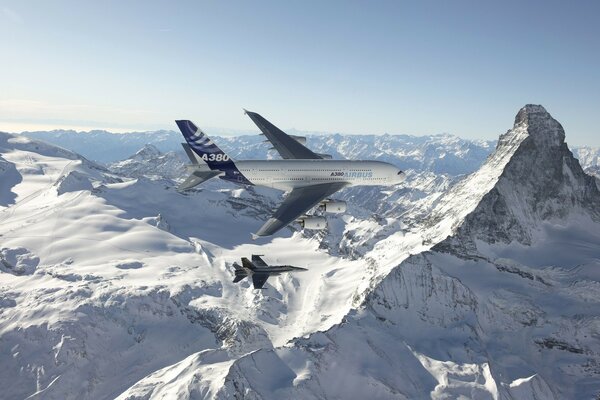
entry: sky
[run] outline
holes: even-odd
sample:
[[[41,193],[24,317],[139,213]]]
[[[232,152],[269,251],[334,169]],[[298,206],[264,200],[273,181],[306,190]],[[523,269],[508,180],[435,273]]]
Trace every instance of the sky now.
[[[294,128],[302,131],[359,134],[426,134],[449,133],[471,139],[494,139],[511,127],[516,113],[525,103],[542,104],[564,126],[569,144],[600,146],[600,1],[398,1],[92,1],[0,0],[0,131],[67,129],[105,129],[119,132],[176,128],[174,119],[190,119],[210,134],[210,128],[233,133],[257,130],[241,108],[256,111],[284,130]]]

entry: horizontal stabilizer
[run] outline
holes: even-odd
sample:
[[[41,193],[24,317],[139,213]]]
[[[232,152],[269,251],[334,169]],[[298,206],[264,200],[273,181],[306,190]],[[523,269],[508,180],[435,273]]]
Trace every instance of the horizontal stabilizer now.
[[[234,283],[240,282],[242,280],[248,276],[248,271],[236,263],[232,263],[235,269],[235,276],[233,282]]]
[[[194,187],[216,176],[221,174],[221,171],[216,170],[211,170],[207,171],[195,171],[183,182],[178,186],[177,191],[184,191]]]

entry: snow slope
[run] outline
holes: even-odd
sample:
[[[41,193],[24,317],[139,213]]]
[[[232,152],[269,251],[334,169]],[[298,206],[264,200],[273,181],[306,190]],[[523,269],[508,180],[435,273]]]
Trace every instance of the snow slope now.
[[[0,305],[0,342],[0,381],[8,398],[83,399],[113,398],[132,385],[166,368],[178,368],[185,359],[193,365],[219,359],[222,366],[248,351],[282,345],[293,338],[326,328],[340,321],[351,306],[357,283],[373,274],[368,262],[330,256],[317,240],[289,229],[274,238],[251,243],[248,235],[260,226],[281,194],[267,190],[245,190],[212,182],[185,195],[177,192],[171,179],[123,178],[71,152],[19,136],[2,134],[0,154],[18,179],[3,189],[2,198],[15,197],[16,203],[0,210]],[[267,262],[290,263],[310,268],[308,272],[271,278],[265,291],[252,291],[250,283],[232,284],[232,262],[252,253],[264,254]],[[197,352],[209,358],[195,361]]]
[[[419,161],[404,185],[379,191],[350,190],[339,193],[350,202],[350,214],[331,217],[328,233],[286,229],[274,238],[251,242],[249,238],[280,200],[281,193],[264,189],[241,189],[213,180],[183,195],[175,190],[178,157],[149,147],[107,169],[69,151],[20,136],[0,134],[0,379],[5,398],[79,399],[222,398],[276,399],[297,398],[452,398],[534,399],[592,398],[600,392],[598,366],[600,225],[598,188],[568,151],[561,126],[541,107],[528,105],[519,112],[512,130],[501,136],[496,148],[480,168],[467,177],[439,173],[435,155],[453,147],[466,160],[478,152],[451,137],[440,136],[413,150],[387,145],[409,141],[410,137],[327,138],[315,148],[348,157],[360,155]],[[305,266],[310,271],[271,278],[263,291],[252,290],[248,281],[232,284],[232,262],[250,254],[264,254],[267,262]],[[253,154],[267,151],[258,140],[241,148]],[[222,138],[238,149],[241,138]]]
[[[363,301],[345,316],[342,323],[275,349],[262,349],[242,357],[231,366],[216,397],[274,398],[417,398],[542,399],[595,398],[600,391],[599,366],[600,276],[600,194],[591,177],[585,174],[566,146],[562,127],[540,106],[528,105],[520,111],[511,130],[501,137],[496,150],[481,169],[455,186],[442,198],[426,225],[425,243],[435,243],[430,249],[404,259],[388,245],[386,251],[401,260],[367,292]],[[380,263],[388,261],[379,243],[370,254]],[[278,380],[271,379],[270,372],[278,370]],[[398,239],[392,236],[382,242]]]

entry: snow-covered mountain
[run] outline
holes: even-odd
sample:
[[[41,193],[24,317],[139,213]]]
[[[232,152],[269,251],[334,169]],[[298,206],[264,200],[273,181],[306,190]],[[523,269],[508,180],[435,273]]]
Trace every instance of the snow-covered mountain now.
[[[414,252],[407,257],[398,252],[409,235],[399,234],[380,242],[370,254],[382,272],[386,264],[393,265],[341,322],[327,330],[294,340],[281,347],[253,352],[235,361],[226,376],[215,378],[224,385],[216,397],[227,398],[242,394],[247,398],[457,398],[532,399],[595,398],[600,392],[600,343],[598,339],[600,315],[600,194],[592,178],[586,175],[565,144],[563,128],[540,106],[528,105],[518,112],[513,129],[502,135],[495,151],[482,168],[450,189],[423,225],[423,245],[430,250]],[[201,385],[186,381],[184,385],[200,390]]]
[[[149,143],[164,152],[180,150],[180,135],[173,131],[164,131],[134,132],[122,134],[117,134],[102,130],[96,130],[79,132],[72,130],[55,130],[51,131],[22,132],[25,136],[54,144],[82,155],[91,160],[103,163],[113,162],[127,158]]]
[[[160,152],[154,145],[147,144],[129,158],[108,165],[109,169],[122,176],[138,178],[139,177],[146,177],[152,179],[160,179],[181,180],[186,177],[185,165],[189,162],[184,153],[172,151],[165,153]]]
[[[174,189],[182,159],[149,146],[128,159],[105,168],[67,150],[20,136],[0,134],[0,383],[6,398],[82,399],[220,398],[277,399],[308,398],[444,398],[541,399],[592,398],[600,393],[599,366],[600,194],[592,177],[586,175],[565,144],[563,128],[541,107],[528,105],[519,111],[513,128],[503,135],[487,160],[479,147],[449,136],[432,137],[411,148],[402,146],[412,138],[366,137],[309,138],[310,148],[348,158],[377,157],[414,165],[405,184],[384,191],[346,190],[339,195],[349,201],[350,213],[331,218],[328,234],[286,229],[275,237],[251,243],[248,235],[263,223],[282,194],[266,189],[241,189],[212,180],[184,195]],[[264,254],[267,261],[308,267],[310,271],[271,278],[263,291],[253,291],[247,282],[232,284],[232,262],[250,254]],[[234,157],[245,158],[243,154],[267,155],[261,139],[245,136],[217,139]],[[471,175],[460,176],[479,157]]]
[[[19,136],[1,134],[0,147],[3,169],[2,208],[0,212],[0,298],[2,303],[0,325],[0,380],[5,398],[25,398],[29,396],[52,399],[113,398],[146,376],[204,350],[225,361],[224,365],[248,351],[280,345],[295,337],[333,325],[348,311],[358,282],[371,274],[362,262],[332,256],[319,247],[320,242],[289,229],[268,241],[251,243],[248,236],[262,224],[282,194],[267,190],[247,190],[221,186],[217,180],[187,194],[177,193],[171,180],[129,179],[119,176],[71,152]],[[265,291],[251,291],[248,282],[233,285],[231,263],[251,253],[265,254],[267,262],[290,262],[310,268],[308,272],[271,278]]]

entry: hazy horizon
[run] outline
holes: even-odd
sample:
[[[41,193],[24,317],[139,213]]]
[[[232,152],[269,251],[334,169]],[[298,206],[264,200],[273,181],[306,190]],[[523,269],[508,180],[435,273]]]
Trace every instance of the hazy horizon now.
[[[599,146],[600,41],[599,2],[583,0],[575,4],[558,1],[454,2],[405,2],[385,1],[374,4],[355,1],[303,2],[206,2],[116,1],[96,2],[31,0],[27,2],[3,2],[0,6],[0,30],[4,61],[0,66],[0,130],[12,132],[74,128],[78,130],[103,129],[117,132],[174,129],[174,119],[191,119],[204,128],[217,127],[222,130],[254,131],[255,127],[241,109],[257,111],[282,129],[350,134],[406,134],[421,136],[445,132],[467,139],[493,140],[512,126],[513,117],[525,103],[542,104],[564,127],[570,144]]]

